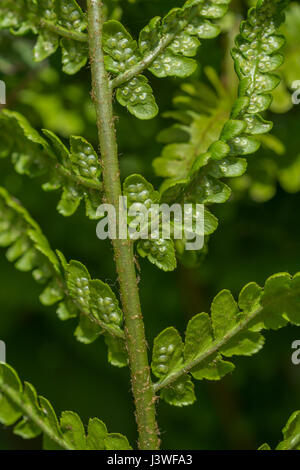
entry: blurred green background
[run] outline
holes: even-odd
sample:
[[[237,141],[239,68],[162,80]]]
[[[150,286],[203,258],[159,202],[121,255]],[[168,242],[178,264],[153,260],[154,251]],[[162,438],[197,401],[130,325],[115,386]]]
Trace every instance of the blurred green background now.
[[[231,183],[234,191],[231,201],[212,208],[221,224],[209,242],[207,255],[200,266],[190,270],[180,265],[175,272],[166,274],[142,259],[140,289],[149,346],[157,334],[167,326],[174,325],[183,333],[188,319],[194,314],[208,310],[213,297],[220,289],[229,288],[236,295],[244,284],[254,280],[262,284],[270,274],[282,271],[296,272],[300,270],[300,169],[299,132],[300,106],[291,106],[291,83],[300,78],[300,5],[293,1],[287,24],[286,64],[282,69],[283,84],[275,94],[275,100],[268,118],[274,121],[273,139],[265,144],[256,156],[251,157],[247,176]],[[29,275],[17,271],[7,261],[1,248],[0,265],[0,338],[7,344],[7,360],[19,373],[22,379],[33,382],[39,393],[49,398],[58,414],[65,409],[77,411],[86,424],[89,417],[97,416],[107,424],[110,431],[124,433],[133,444],[137,438],[127,369],[115,369],[106,362],[106,348],[102,339],[89,346],[78,343],[73,335],[76,323],[59,321],[53,309],[44,307],[38,301],[40,288]],[[300,367],[291,364],[292,342],[300,337],[300,329],[289,327],[277,332],[267,332],[265,348],[254,358],[235,358],[236,372],[217,383],[196,382],[197,402],[191,407],[176,409],[162,402],[158,404],[158,417],[163,449],[254,449],[267,440],[273,447],[281,439],[281,429],[291,413],[300,407]],[[6,32],[0,32],[0,77],[7,83],[7,108],[22,112],[36,128],[47,127],[65,139],[71,134],[85,136],[97,148],[97,134],[90,94],[90,71],[88,66],[74,77],[65,76],[60,70],[60,51],[40,65],[32,61],[33,36],[15,37]],[[118,291],[110,244],[96,239],[95,223],[86,219],[82,208],[73,217],[65,219],[55,209],[58,199],[56,193],[43,193],[39,181],[16,175],[9,160],[0,162],[1,184],[24,203],[49,239],[52,247],[63,251],[67,258],[78,259],[87,265],[92,275],[106,281]],[[117,122],[122,178],[133,172],[141,172],[158,187],[160,180],[153,175],[152,160],[159,155],[162,145],[155,140],[159,131],[169,123],[160,116],[149,122],[138,121],[116,105]],[[232,78],[233,64],[227,60],[232,33],[251,1],[233,1],[230,13],[222,23],[223,33],[218,39],[204,42],[199,51],[199,66],[194,79],[207,81],[203,72],[205,65],[213,66],[232,91],[236,85]],[[183,5],[181,0],[108,1],[108,15],[121,16],[123,7],[123,23],[136,35],[152,16],[165,14],[170,7]],[[176,79],[159,80],[150,76],[161,112],[172,109],[172,99],[183,81]],[[40,439],[25,442],[1,426],[0,431],[0,449],[40,449]]]

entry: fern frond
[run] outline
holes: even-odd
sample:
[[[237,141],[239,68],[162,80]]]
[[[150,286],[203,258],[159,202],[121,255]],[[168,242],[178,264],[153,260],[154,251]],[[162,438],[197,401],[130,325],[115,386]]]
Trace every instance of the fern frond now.
[[[214,38],[219,34],[220,29],[212,20],[220,18],[225,15],[230,0],[198,0],[193,2],[187,1],[182,8],[172,9],[164,18],[154,17],[145,28],[140,32],[139,41],[135,41],[121,23],[113,20],[104,23],[104,50],[106,54],[106,67],[112,74],[116,75],[111,82],[111,88],[117,88],[116,97],[120,104],[127,107],[130,112],[140,119],[151,119],[157,114],[158,110],[151,88],[145,76],[141,74],[147,69],[157,77],[165,77],[169,76],[186,77],[190,75],[195,71],[197,64],[192,57],[196,55],[197,49],[200,44],[199,39]]]
[[[8,248],[6,255],[8,260],[15,263],[17,269],[27,272],[31,271],[35,280],[40,283],[46,285],[40,297],[40,301],[47,306],[58,304],[57,313],[61,320],[78,317],[80,322],[75,332],[77,339],[84,343],[90,343],[103,334],[109,350],[108,354],[109,360],[112,364],[121,367],[127,365],[127,358],[124,348],[123,316],[118,304],[116,297],[108,285],[99,280],[92,280],[85,266],[76,261],[72,261],[68,264],[61,253],[54,253],[40,228],[27,212],[4,188],[0,188],[0,246]]]
[[[169,178],[162,186],[162,200],[169,202],[179,200],[207,204],[214,202],[225,202],[230,196],[230,189],[220,180],[224,177],[234,177],[242,175],[246,169],[246,161],[243,157],[255,153],[261,144],[257,137],[269,132],[272,128],[272,123],[264,120],[260,114],[268,109],[272,100],[271,91],[275,89],[281,79],[273,73],[283,62],[283,57],[279,52],[284,43],[284,38],[277,32],[283,20],[282,12],[288,2],[279,0],[259,0],[256,7],[249,9],[247,20],[242,22],[239,34],[236,39],[236,46],[232,52],[239,81],[239,91],[238,98],[233,107],[230,118],[225,124],[218,138],[207,147],[205,151],[200,147],[194,158],[188,159],[188,171],[184,177],[180,171],[178,175],[172,174],[168,171],[163,175]],[[162,174],[166,163],[166,158],[155,162],[155,168]],[[183,158],[169,151],[167,158],[177,160]]]
[[[141,238],[137,243],[137,251],[141,257],[147,257],[149,261],[164,271],[171,271],[175,269],[177,265],[175,249],[175,242],[179,241],[174,239],[174,223],[170,231],[170,238],[163,238],[162,226],[164,222],[159,218],[154,231],[151,226],[152,221],[149,216],[148,225],[142,229],[148,233],[145,239]],[[123,194],[127,197],[128,209],[135,204],[142,204],[148,210],[155,205],[160,206],[161,200],[160,195],[146,179],[142,175],[133,174],[124,180],[123,190]],[[204,225],[203,229],[204,235],[209,235],[216,229],[217,225],[216,219],[208,210],[204,210]],[[184,226],[178,226],[184,237]],[[196,208],[194,208],[193,218],[196,218]]]
[[[14,369],[6,364],[0,363],[0,422],[6,426],[14,425],[13,433],[25,439],[31,439],[43,434],[44,449],[52,450],[56,449],[75,450],[129,450],[131,448],[126,437],[120,434],[114,433],[108,433],[107,429],[104,423],[97,418],[89,419],[88,431],[86,436],[84,426],[78,414],[70,411],[63,412],[59,421],[51,404],[46,398],[37,395],[35,388],[28,382],[22,384],[19,377]]]
[[[240,293],[237,303],[229,290],[222,290],[212,302],[210,316],[206,313],[201,313],[193,317],[188,324],[184,344],[178,331],[172,327],[163,331],[154,341],[152,368],[154,375],[160,379],[154,386],[155,391],[162,390],[161,397],[170,403],[181,406],[192,403],[195,399],[192,393],[190,374],[196,379],[218,380],[235,368],[234,364],[223,359],[234,356],[250,356],[258,352],[263,347],[264,339],[260,332],[264,329],[280,329],[289,323],[300,326],[300,272],[293,277],[286,273],[278,273],[267,279],[264,288],[253,282],[246,285]]]
[[[70,74],[74,74],[86,64],[88,58],[87,35],[84,31],[87,26],[85,16],[81,9],[75,0],[18,0],[17,2],[13,0],[2,0],[0,7],[0,29],[10,28],[12,33],[18,35],[22,35],[30,31],[39,36],[34,49],[34,60],[41,61],[45,59],[55,52],[60,44],[62,51],[63,72]]]
[[[47,140],[39,134],[21,114],[4,109],[0,115],[0,133],[2,140],[0,147],[0,157],[11,157],[17,172],[31,177],[44,176],[49,179],[43,185],[43,189],[47,191],[62,189],[63,193],[57,208],[60,213],[65,216],[71,216],[76,210],[83,198],[85,202],[87,216],[92,219],[96,219],[96,210],[101,203],[102,193],[102,184],[99,180],[101,173],[101,166],[97,155],[91,144],[81,137],[75,136],[70,137],[70,150],[67,149],[57,136],[52,131],[44,130],[43,132]]]

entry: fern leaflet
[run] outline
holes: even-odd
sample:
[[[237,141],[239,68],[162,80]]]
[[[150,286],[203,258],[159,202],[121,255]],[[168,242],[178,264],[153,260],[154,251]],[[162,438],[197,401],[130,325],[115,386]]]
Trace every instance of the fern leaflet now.
[[[228,373],[234,370],[234,364],[223,359],[236,355],[249,356],[255,354],[263,347],[264,339],[260,332],[264,329],[278,329],[285,326],[289,323],[300,326],[300,272],[293,277],[286,273],[280,273],[272,276],[267,280],[263,289],[257,284],[253,282],[246,285],[240,293],[237,303],[229,290],[222,290],[214,299],[211,306],[211,317],[206,313],[200,313],[192,318],[187,327],[184,344],[178,331],[172,327],[165,329],[154,341],[152,368],[154,375],[161,380],[153,385],[156,391],[162,390],[161,397],[171,404],[181,406],[193,403],[195,399],[189,374],[196,379],[218,380]]]

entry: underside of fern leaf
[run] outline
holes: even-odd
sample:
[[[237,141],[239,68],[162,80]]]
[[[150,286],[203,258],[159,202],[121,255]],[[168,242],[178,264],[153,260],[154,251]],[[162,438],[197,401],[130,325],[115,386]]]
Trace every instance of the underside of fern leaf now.
[[[69,216],[75,212],[81,201],[85,201],[87,216],[92,219],[96,219],[96,211],[102,199],[102,184],[99,180],[101,173],[101,168],[98,156],[92,146],[83,137],[71,136],[70,141],[70,149],[67,149],[60,139],[51,131],[43,130],[44,137],[31,126],[25,117],[18,113],[4,109],[0,115],[0,132],[3,139],[0,145],[0,157],[11,157],[12,161],[17,172],[32,177],[43,177],[47,180],[43,184],[44,191],[62,190],[62,195],[57,208],[62,215]]]
[[[236,39],[236,46],[233,50],[232,54],[239,80],[239,95],[233,107],[230,118],[225,124],[218,139],[210,141],[204,153],[201,147],[206,144],[202,139],[191,157],[180,150],[180,146],[167,147],[160,160],[156,161],[155,168],[160,176],[168,176],[167,180],[162,187],[163,200],[170,201],[182,198],[200,203],[224,202],[230,197],[230,191],[224,189],[224,183],[220,182],[220,178],[239,176],[246,170],[245,156],[253,153],[258,149],[260,144],[256,136],[269,132],[272,128],[272,124],[261,117],[261,113],[267,110],[272,100],[270,93],[279,83],[279,77],[272,73],[283,63],[283,56],[278,52],[284,44],[284,38],[278,34],[278,29],[283,20],[282,11],[287,2],[266,0],[250,10],[248,15],[248,19],[241,24],[240,33]],[[184,161],[187,157],[188,161],[187,170],[176,173],[175,167],[172,175],[163,169],[167,163]]]
[[[187,1],[182,8],[172,9],[164,18],[156,17],[140,32],[139,40],[135,41],[121,23],[111,20],[104,25],[104,50],[106,54],[106,68],[115,76],[110,85],[118,90],[116,96],[120,104],[127,107],[130,112],[140,119],[151,119],[157,114],[158,110],[151,88],[146,78],[142,73],[148,69],[151,73],[160,78],[171,76],[183,78],[189,76],[196,70],[197,64],[192,57],[196,55],[200,43],[199,39],[207,39],[216,37],[220,31],[219,26],[213,21],[224,16],[227,10],[229,0],[213,0],[209,1],[200,0],[193,2]]]
[[[191,82],[182,86],[184,93],[173,100],[178,110],[166,113],[166,117],[175,118],[180,123],[164,131],[159,136],[159,140],[167,143],[160,157],[154,160],[154,168],[158,176],[166,178],[161,187],[161,201],[171,204],[175,202],[203,204],[207,207],[215,203],[224,203],[230,198],[231,190],[222,180],[243,175],[247,168],[246,157],[256,152],[260,146],[259,137],[271,131],[273,125],[260,115],[269,108],[272,101],[271,93],[279,84],[280,78],[274,73],[284,61],[280,51],[284,44],[284,37],[277,32],[284,18],[282,11],[288,2],[266,0],[249,10],[247,21],[242,21],[232,54],[239,81],[238,97],[232,106],[230,97],[212,69],[208,68],[206,72],[209,79],[216,87],[216,94],[204,84]],[[218,225],[209,221],[214,217],[210,214],[207,222],[215,229]],[[179,250],[178,255],[184,259]]]

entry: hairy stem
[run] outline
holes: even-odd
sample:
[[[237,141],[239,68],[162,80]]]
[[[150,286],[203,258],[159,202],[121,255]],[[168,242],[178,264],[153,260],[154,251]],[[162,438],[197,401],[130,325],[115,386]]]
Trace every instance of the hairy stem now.
[[[140,304],[134,261],[132,245],[130,239],[114,239],[113,244],[116,266],[119,280],[121,297],[125,321],[125,340],[128,353],[131,371],[132,388],[136,409],[136,418],[139,435],[139,447],[144,450],[149,449],[155,449],[159,448],[159,442],[155,414],[155,398],[150,373],[144,327]],[[106,202],[115,206],[117,217],[117,234],[119,226],[118,216],[119,212],[119,198],[122,194],[119,171],[118,154],[112,104],[112,95],[109,85],[109,80],[104,63],[104,56],[102,48],[103,5],[101,0],[88,0],[88,22],[91,66],[92,72],[92,92],[97,114],[97,123],[103,167],[103,177]]]
[[[247,327],[252,320],[264,309],[260,307],[248,316],[235,327],[231,330],[220,340],[213,343],[207,350],[191,361],[184,364],[182,368],[173,373],[161,380],[157,382],[153,385],[154,391],[157,392],[163,388],[169,386],[181,377],[189,373],[192,369],[208,359],[216,353],[233,338]]]

